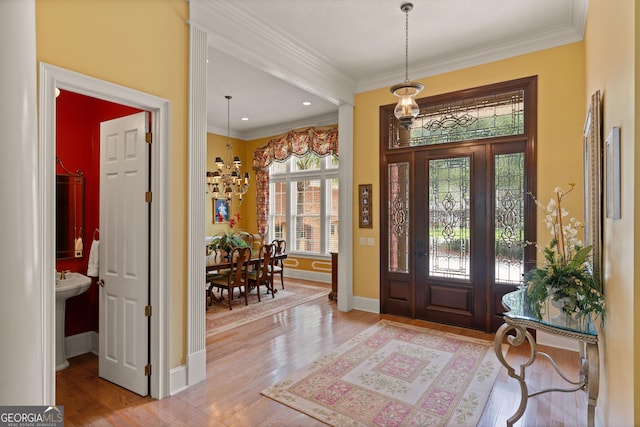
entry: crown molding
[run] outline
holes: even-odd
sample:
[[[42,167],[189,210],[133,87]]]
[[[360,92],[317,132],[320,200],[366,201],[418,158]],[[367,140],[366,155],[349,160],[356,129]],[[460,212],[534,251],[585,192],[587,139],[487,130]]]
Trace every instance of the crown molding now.
[[[245,132],[232,132],[230,136],[235,139],[247,141],[268,137],[280,135],[294,129],[315,126],[323,126],[334,125],[338,123],[338,112],[334,113],[308,118],[302,120],[294,121],[267,126],[255,129]],[[227,130],[215,127],[208,127],[207,132],[223,136],[227,136]]]
[[[337,105],[346,104],[354,105],[354,94],[385,87],[404,80],[403,70],[385,74],[369,79],[357,81],[344,73],[330,60],[309,47],[295,41],[296,37],[276,30],[264,23],[242,4],[234,3],[232,9],[226,4],[204,0],[190,0],[190,24],[208,32],[208,44],[221,51],[300,88],[323,98]],[[542,33],[529,34],[517,39],[453,53],[447,56],[435,57],[426,62],[410,65],[410,73],[417,79],[475,66],[579,41],[584,37],[588,4],[587,0],[570,0],[567,6],[572,24],[571,28],[561,27]],[[232,39],[224,35],[234,35]]]
[[[428,61],[410,66],[409,73],[413,76],[412,81],[444,73],[467,68],[513,57],[576,42],[581,41],[584,35],[584,21],[582,26],[578,28],[571,28],[561,27],[546,32],[527,35],[522,38],[496,44],[479,49],[459,51],[446,56],[435,57]],[[382,88],[399,82],[404,81],[404,69],[397,72],[391,73],[371,79],[360,81],[356,86],[356,93]]]
[[[190,0],[190,19],[189,23],[207,32],[209,45],[221,51],[302,89],[321,97],[337,105],[345,103],[353,105],[356,82],[336,67],[329,58],[323,56],[308,46],[295,42],[296,37],[275,30],[252,15],[251,11],[236,2],[231,9],[224,4],[202,0]],[[232,34],[233,40],[227,36]],[[243,32],[244,28],[251,29]]]

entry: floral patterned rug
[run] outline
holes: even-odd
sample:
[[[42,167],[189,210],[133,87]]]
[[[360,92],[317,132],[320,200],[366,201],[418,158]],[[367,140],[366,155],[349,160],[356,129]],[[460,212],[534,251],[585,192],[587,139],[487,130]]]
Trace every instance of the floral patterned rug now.
[[[271,294],[265,295],[265,290],[261,287],[261,301],[259,302],[255,289],[248,294],[249,306],[245,305],[244,297],[238,297],[236,292],[232,304],[233,309],[229,310],[228,301],[226,297],[220,302],[214,301],[206,310],[206,337],[214,335],[253,321],[273,314],[320,297],[325,296],[329,293],[330,289],[326,287],[307,285],[285,281],[285,289],[281,288],[278,279],[276,297],[272,298]],[[217,297],[218,292],[214,291]]]
[[[266,396],[328,424],[335,426],[476,426],[490,394],[500,366],[493,349],[493,342],[456,335],[384,320],[375,325],[311,364],[262,392]]]

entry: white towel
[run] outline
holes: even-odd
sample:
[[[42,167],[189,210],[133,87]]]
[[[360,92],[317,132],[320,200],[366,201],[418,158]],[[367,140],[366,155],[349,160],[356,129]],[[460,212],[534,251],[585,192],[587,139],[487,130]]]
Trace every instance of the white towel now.
[[[88,263],[87,276],[95,277],[99,277],[99,240],[93,240],[90,251],[89,259]]]

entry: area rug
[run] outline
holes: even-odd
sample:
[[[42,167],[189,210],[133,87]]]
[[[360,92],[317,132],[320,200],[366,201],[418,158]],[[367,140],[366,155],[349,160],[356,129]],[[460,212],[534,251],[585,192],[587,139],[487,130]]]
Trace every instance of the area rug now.
[[[206,337],[211,336],[276,313],[326,295],[329,293],[330,289],[323,287],[300,284],[287,281],[283,290],[279,285],[274,298],[264,294],[265,290],[261,288],[261,299],[259,303],[255,289],[248,295],[249,305],[245,305],[244,297],[237,297],[237,291],[232,303],[233,310],[229,310],[227,298],[220,302],[213,302],[208,308],[206,314]]]
[[[476,426],[492,389],[500,365],[495,355],[492,342],[383,320],[323,357],[262,392],[266,396],[332,426]]]

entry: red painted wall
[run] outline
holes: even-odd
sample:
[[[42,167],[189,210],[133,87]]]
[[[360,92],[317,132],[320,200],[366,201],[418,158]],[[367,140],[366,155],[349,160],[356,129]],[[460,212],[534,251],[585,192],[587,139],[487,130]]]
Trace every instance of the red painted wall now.
[[[84,249],[84,256],[80,258],[56,261],[56,271],[69,270],[86,274],[91,245],[94,239],[94,232],[99,228],[99,189],[100,167],[100,122],[133,114],[142,110],[109,102],[62,90],[56,101],[56,156],[61,159],[67,169],[75,173],[79,168],[85,175],[85,227],[83,235]],[[98,331],[98,288],[94,277],[91,287],[85,293],[67,300],[65,337],[91,331]],[[56,173],[65,173],[58,164]],[[99,235],[95,232],[95,237],[99,239]]]

